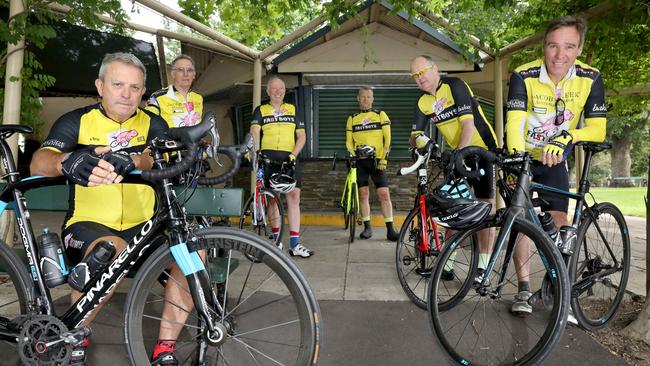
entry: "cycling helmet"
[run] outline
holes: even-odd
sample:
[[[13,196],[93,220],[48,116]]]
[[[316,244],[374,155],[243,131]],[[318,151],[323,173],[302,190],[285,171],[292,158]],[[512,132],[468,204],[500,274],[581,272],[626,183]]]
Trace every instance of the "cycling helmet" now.
[[[274,173],[276,174],[272,174],[269,180],[269,184],[271,189],[279,193],[285,193],[285,194],[290,192],[295,188],[296,184],[296,179],[291,176],[291,175],[279,173]]]
[[[356,154],[359,159],[364,159],[368,158],[375,157],[376,153],[376,150],[374,146],[364,145],[358,145],[356,149]]]
[[[475,227],[482,223],[489,214],[491,210],[491,204],[469,198],[454,198],[447,192],[437,190],[427,196],[427,202],[430,214],[432,215],[435,222],[445,227],[456,230],[463,230]]]

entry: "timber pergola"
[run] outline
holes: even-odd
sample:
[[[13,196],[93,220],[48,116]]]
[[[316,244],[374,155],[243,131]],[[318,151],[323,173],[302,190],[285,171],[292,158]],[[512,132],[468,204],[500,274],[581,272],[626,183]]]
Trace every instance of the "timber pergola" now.
[[[319,16],[292,32],[262,51],[257,50],[242,44],[183,14],[155,0],[135,0],[140,4],[173,20],[211,39],[211,41],[137,24],[132,22],[127,23],[127,27],[157,36],[161,46],[160,37],[165,37],[208,50],[248,65],[252,75],[253,85],[253,108],[261,103],[262,79],[264,69],[263,64],[271,64],[277,53],[321,28],[327,21],[325,17]],[[484,63],[493,63],[493,84],[495,108],[495,129],[499,138],[503,135],[503,61],[511,54],[541,40],[543,33],[535,33],[498,50],[483,44],[478,37],[470,36],[468,41],[482,53]],[[14,123],[18,120],[10,110],[20,110],[20,98],[12,98],[13,95],[20,95],[20,83],[11,83],[11,76],[20,75],[20,68],[13,67],[7,69],[4,123]],[[451,33],[458,33],[446,19],[422,9],[418,9],[418,16],[431,22]],[[598,17],[610,10],[612,6],[609,2],[603,2],[580,14],[587,19]],[[23,51],[14,51],[15,45],[10,45],[11,51],[7,61],[9,66],[18,62],[22,65]],[[66,12],[70,9],[52,2],[50,6],[53,11]],[[19,1],[10,1],[10,13],[16,11]],[[115,21],[100,14],[100,19],[109,24],[115,24]],[[161,55],[161,64],[165,64],[163,47],[159,47]],[[357,4],[361,1],[348,0],[349,4]]]

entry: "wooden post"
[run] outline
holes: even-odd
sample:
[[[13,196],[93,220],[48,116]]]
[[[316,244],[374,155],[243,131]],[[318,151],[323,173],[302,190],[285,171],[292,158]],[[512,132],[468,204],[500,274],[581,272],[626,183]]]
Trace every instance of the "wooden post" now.
[[[504,144],[503,138],[504,132],[504,123],[503,106],[504,95],[503,97],[502,71],[501,58],[497,55],[494,59],[494,84],[495,92],[494,97],[495,103],[494,105],[495,131],[497,139],[497,145],[501,148]],[[505,203],[501,195],[497,193],[496,196],[496,208],[501,208],[505,207]]]
[[[163,38],[160,34],[156,34],[156,39],[158,51],[158,55],[160,68],[160,72],[161,86],[165,88],[168,84],[167,77],[166,60],[164,46]]]

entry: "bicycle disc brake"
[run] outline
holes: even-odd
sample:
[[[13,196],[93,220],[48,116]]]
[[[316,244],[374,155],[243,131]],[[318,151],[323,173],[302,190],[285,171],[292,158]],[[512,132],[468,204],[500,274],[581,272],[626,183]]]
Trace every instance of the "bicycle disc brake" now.
[[[54,366],[63,364],[67,365],[69,359],[71,354],[71,346],[62,340],[62,334],[67,333],[68,330],[65,324],[55,317],[48,315],[37,315],[24,322],[18,342],[19,353],[22,365]]]

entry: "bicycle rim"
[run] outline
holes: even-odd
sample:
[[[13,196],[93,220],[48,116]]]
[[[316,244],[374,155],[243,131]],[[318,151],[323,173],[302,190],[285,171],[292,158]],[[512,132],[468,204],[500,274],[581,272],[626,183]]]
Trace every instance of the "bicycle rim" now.
[[[429,309],[430,320],[436,339],[455,364],[464,365],[523,365],[539,363],[545,359],[558,342],[565,328],[569,292],[568,279],[560,254],[543,232],[528,222],[518,220],[514,222],[513,230],[512,239],[517,240],[527,236],[532,242],[525,261],[530,265],[530,284],[532,295],[526,303],[532,307],[532,313],[526,318],[514,316],[511,312],[514,297],[518,290],[514,263],[508,263],[500,293],[496,290],[499,284],[499,277],[497,273],[503,270],[505,247],[498,254],[495,269],[488,277],[491,284],[484,287],[473,283],[472,288],[458,303],[444,311],[437,304],[444,295],[441,277],[444,266],[456,249],[454,243],[445,247],[441,253],[432,278]],[[460,239],[486,227],[494,227],[493,221],[478,228],[463,233]],[[551,286],[544,286],[547,273],[551,282]],[[546,291],[542,300],[542,287]]]
[[[27,313],[29,299],[31,299],[29,289],[31,285],[26,269],[25,265],[7,244],[0,240],[0,318],[4,318],[2,322],[16,320],[19,316]],[[2,360],[8,364],[18,364],[19,360],[18,349],[16,341],[12,340],[0,341],[0,352],[2,352]],[[0,330],[5,330],[11,332],[16,330],[8,323],[7,326],[0,326]]]
[[[175,354],[181,365],[195,365],[198,361],[199,350],[204,348],[203,365],[311,365],[317,362],[320,337],[320,311],[310,288],[298,267],[279,250],[249,233],[227,228],[207,228],[194,233],[206,242],[209,249],[205,263],[211,280],[212,288],[207,290],[215,292],[221,306],[227,310],[224,317],[214,308],[209,312],[221,326],[229,331],[223,344],[213,345],[206,342],[203,335],[204,325],[193,310],[166,301],[163,295],[164,287],[160,284],[161,279],[172,280],[167,269],[173,260],[167,247],[159,249],[140,271],[128,296],[125,314],[125,337],[131,362],[135,365],[147,364],[158,335],[158,329],[161,323],[175,324],[174,320],[161,318],[163,305],[167,304],[188,316],[178,339]],[[254,263],[244,257],[244,253],[255,255],[259,261]]]
[[[278,195],[272,191],[264,189],[260,192],[260,196],[257,209],[254,208],[253,196],[249,197],[245,205],[240,218],[239,227],[240,229],[254,233],[272,242],[277,246],[281,240],[284,224],[284,210],[280,199]],[[277,222],[279,226],[279,234],[277,238],[274,237],[272,231],[272,223]]]
[[[351,186],[351,190],[352,192],[350,206],[350,211],[348,215],[348,224],[347,224],[349,231],[349,236],[348,243],[353,243],[355,239],[355,235],[357,223],[358,209],[357,204],[357,200],[355,196],[357,189],[356,184],[353,183]]]
[[[598,213],[598,217],[591,217],[587,211],[578,235],[579,241],[571,258],[571,275],[574,282],[571,301],[574,314],[580,325],[589,330],[595,331],[605,326],[610,320],[614,318],[624,296],[630,269],[630,241],[626,223],[622,214],[615,206],[609,203],[600,203],[588,211]]]

